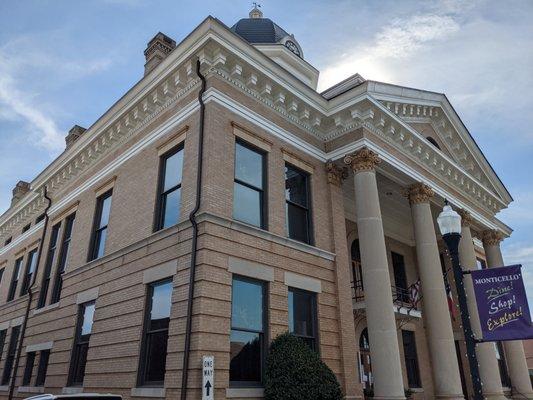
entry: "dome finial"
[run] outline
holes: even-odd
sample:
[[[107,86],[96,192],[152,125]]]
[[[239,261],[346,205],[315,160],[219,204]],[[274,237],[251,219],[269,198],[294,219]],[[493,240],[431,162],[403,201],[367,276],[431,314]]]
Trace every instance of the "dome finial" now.
[[[250,11],[249,16],[251,18],[263,18],[263,14],[261,10],[258,9],[262,6],[256,2],[251,3],[253,4],[254,8]]]

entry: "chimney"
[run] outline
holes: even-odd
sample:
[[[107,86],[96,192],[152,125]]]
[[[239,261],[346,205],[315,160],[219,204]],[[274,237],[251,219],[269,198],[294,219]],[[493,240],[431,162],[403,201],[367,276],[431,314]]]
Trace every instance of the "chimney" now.
[[[148,42],[147,47],[144,53],[146,59],[144,75],[145,76],[150,72],[158,65],[159,65],[164,58],[176,47],[176,42],[172,39],[164,34],[159,32]]]
[[[16,185],[12,191],[13,197],[12,195],[11,206],[15,205],[25,194],[29,192],[30,188],[30,183],[28,182],[23,181],[19,181]]]
[[[84,128],[78,125],[74,125],[69,131],[69,132],[65,138],[66,145],[66,149],[70,148],[75,141],[86,131],[86,128]]]

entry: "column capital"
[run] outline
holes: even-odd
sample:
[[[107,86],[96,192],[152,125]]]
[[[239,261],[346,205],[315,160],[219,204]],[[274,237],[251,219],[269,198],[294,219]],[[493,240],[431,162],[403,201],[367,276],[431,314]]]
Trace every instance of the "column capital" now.
[[[346,155],[344,158],[344,163],[350,166],[354,172],[363,171],[373,171],[375,168],[381,161],[378,154],[367,148],[363,148],[353,153]]]
[[[504,238],[504,236],[500,231],[496,230],[484,230],[482,234],[482,241],[485,246],[498,246],[500,243]]]
[[[341,167],[336,164],[332,161],[328,160],[325,167],[326,169],[328,183],[339,187],[342,185],[342,181],[348,177],[348,171],[346,167]]]
[[[427,203],[434,195],[434,191],[428,185],[419,182],[409,186],[406,192],[406,196],[409,200],[410,204]]]
[[[461,225],[465,227],[471,227],[473,223],[473,219],[471,215],[468,211],[459,208],[455,211],[461,216]]]

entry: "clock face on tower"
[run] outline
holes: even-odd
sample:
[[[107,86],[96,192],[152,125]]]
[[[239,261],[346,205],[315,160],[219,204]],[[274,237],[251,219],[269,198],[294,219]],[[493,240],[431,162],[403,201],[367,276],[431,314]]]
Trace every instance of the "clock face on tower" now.
[[[300,57],[301,55],[298,47],[293,41],[289,40],[288,39],[285,43],[285,46],[291,51],[295,54]]]

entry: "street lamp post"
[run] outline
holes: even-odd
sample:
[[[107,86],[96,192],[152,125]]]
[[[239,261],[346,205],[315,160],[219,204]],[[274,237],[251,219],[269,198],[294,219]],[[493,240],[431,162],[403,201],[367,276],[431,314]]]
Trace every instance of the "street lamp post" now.
[[[450,207],[445,200],[445,205],[437,220],[441,234],[448,248],[454,274],[461,316],[467,351],[474,391],[474,400],[483,400],[482,387],[476,353],[476,340],[473,334],[471,325],[463,279],[463,271],[460,265],[458,248],[461,237],[461,216]]]

